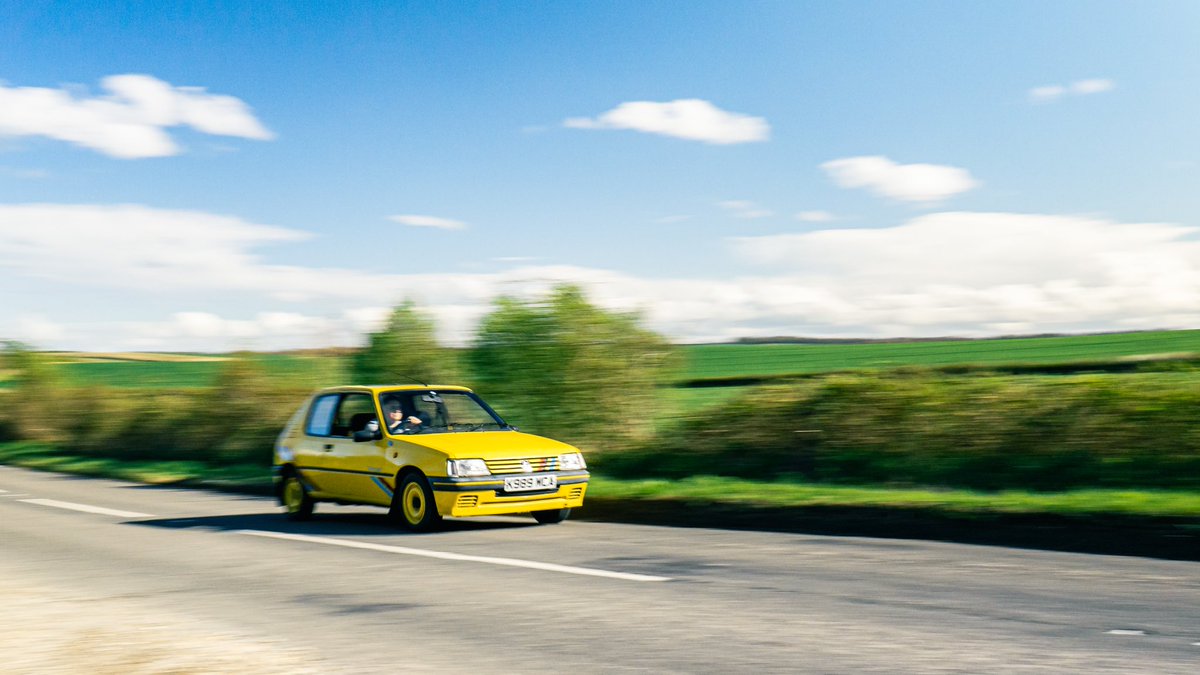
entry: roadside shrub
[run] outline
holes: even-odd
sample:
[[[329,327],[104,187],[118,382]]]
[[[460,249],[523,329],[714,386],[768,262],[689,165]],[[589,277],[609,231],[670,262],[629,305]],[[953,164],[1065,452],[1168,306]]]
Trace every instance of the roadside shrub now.
[[[615,475],[676,477],[703,474],[765,479],[788,477],[827,483],[930,485],[991,490],[1012,489],[1058,490],[1081,487],[1200,488],[1200,430],[1194,421],[1200,406],[1200,390],[1192,381],[1159,379],[1153,376],[1083,376],[1060,378],[1024,376],[955,377],[916,373],[836,376],[793,387],[767,387],[707,414],[689,417],[635,450],[599,457],[595,467]]]
[[[49,441],[73,453],[125,460],[185,460],[221,464],[253,463],[265,466],[270,463],[274,439],[309,390],[276,386],[260,365],[248,358],[237,358],[224,364],[214,387],[176,390],[103,387],[57,387],[53,397],[30,397],[25,386],[5,394],[15,404],[5,409],[34,417],[40,426],[33,428],[10,416],[0,422],[0,432],[9,427],[17,429],[14,438]]]
[[[454,351],[438,344],[435,337],[435,326],[433,321],[420,313],[412,301],[406,301],[393,309],[385,326],[379,331],[368,335],[368,345],[353,356],[351,378],[358,384],[423,383],[430,384],[455,384],[458,378],[457,360]]]
[[[492,313],[483,319],[475,342],[467,355],[475,388],[511,422],[532,433],[544,434],[590,448],[620,447],[649,436],[657,417],[661,397],[656,388],[665,381],[672,362],[672,348],[662,337],[642,327],[638,315],[609,312],[589,303],[580,289],[570,285],[557,287],[544,301],[524,302],[509,298],[499,298]]]

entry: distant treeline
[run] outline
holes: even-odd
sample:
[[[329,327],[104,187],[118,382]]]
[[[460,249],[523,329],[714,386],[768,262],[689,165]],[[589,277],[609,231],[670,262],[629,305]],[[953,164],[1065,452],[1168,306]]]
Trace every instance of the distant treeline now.
[[[1052,338],[1065,338],[1091,336],[1152,334],[1160,331],[1102,331],[1104,332],[1015,334],[983,337],[949,336],[929,337],[847,338],[831,338],[796,336],[743,337],[731,342],[717,344],[765,345],[770,344],[810,344],[819,345],[823,344],[842,345],[875,344],[897,344],[943,342],[968,342]]]

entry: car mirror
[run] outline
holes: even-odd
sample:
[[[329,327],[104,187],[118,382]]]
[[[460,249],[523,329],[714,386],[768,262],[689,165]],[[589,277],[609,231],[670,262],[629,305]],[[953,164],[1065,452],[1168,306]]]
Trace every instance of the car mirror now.
[[[380,439],[382,437],[377,425],[373,428],[370,427],[354,432],[353,439],[356,442],[366,442]]]

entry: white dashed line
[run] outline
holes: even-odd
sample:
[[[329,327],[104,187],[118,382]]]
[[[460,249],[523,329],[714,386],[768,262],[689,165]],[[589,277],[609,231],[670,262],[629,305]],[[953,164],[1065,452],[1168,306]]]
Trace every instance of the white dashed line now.
[[[63,509],[128,518],[136,518],[155,517],[151,514],[105,508],[85,504],[81,504],[48,499],[21,499],[22,502]]]
[[[29,493],[7,493],[3,494],[0,494],[0,498],[12,498],[29,496]]]
[[[421,549],[321,537],[253,530],[238,530],[236,534],[322,544],[447,560],[475,562],[581,575],[602,577],[633,581],[647,582],[670,581],[669,577],[654,576],[561,565],[541,562],[507,558],[478,556]]]
[[[1132,636],[1144,636],[1146,635],[1145,631],[1139,630],[1116,629],[1107,631],[1107,634],[1113,635]]]

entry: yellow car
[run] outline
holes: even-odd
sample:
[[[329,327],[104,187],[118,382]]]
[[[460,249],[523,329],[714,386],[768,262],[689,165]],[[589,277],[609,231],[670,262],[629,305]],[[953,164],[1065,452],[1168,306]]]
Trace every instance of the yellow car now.
[[[565,521],[572,508],[581,507],[589,478],[584,459],[574,446],[522,432],[507,423],[470,389],[458,386],[395,385],[337,387],[317,391],[294,414],[276,441],[274,463],[275,492],[288,517],[299,520],[310,517],[317,502],[387,506],[393,518],[414,531],[433,529],[443,517],[530,513],[541,524]]]

